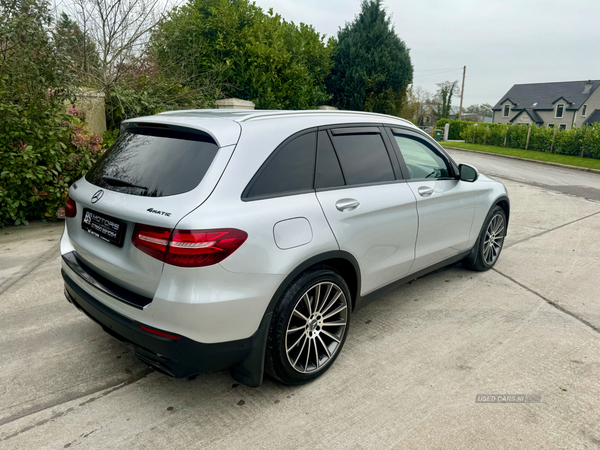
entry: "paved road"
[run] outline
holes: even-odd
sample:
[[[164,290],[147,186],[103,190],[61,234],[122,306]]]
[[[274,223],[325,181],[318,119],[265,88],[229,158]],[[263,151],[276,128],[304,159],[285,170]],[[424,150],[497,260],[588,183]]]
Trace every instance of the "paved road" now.
[[[566,193],[596,200],[600,200],[600,174],[559,167],[512,159],[472,152],[468,152],[454,149],[447,149],[448,153],[459,163],[463,162],[473,165],[481,172],[491,176],[516,181],[524,182]]]
[[[205,449],[600,449],[600,283],[596,282],[600,260],[600,203],[522,182],[506,181],[513,205],[507,244],[495,269],[484,273],[470,272],[458,265],[401,286],[354,315],[345,349],[329,372],[308,386],[288,388],[269,379],[257,390],[236,384],[227,373],[204,374],[192,381],[174,380],[148,370],[116,342],[64,300],[57,243],[62,230],[59,223],[0,230],[0,449],[126,448]],[[541,403],[513,404],[475,404],[476,394],[541,394]],[[457,159],[476,164],[485,172],[497,164],[466,155]],[[588,180],[587,173],[572,172],[573,180]]]

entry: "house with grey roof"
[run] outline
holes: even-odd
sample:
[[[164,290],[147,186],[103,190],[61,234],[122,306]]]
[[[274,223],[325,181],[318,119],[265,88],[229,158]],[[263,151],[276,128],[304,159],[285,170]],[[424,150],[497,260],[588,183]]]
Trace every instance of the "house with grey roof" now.
[[[529,125],[534,124],[538,126],[555,127],[566,129],[600,121],[600,80],[589,80],[587,81],[557,82],[525,84],[516,84],[509,90],[493,108],[493,122],[496,123]]]

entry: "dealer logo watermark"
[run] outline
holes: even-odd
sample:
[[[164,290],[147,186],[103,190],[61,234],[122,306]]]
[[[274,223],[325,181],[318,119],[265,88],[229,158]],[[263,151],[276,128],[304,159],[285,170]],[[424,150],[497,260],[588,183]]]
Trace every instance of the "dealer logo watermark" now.
[[[478,403],[542,403],[542,394],[477,394],[475,402]]]

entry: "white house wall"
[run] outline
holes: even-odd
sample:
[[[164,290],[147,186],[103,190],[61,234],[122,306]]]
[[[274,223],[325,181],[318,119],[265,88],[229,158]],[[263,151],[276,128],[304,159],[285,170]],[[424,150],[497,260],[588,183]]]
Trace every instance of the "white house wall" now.
[[[561,124],[566,124],[566,129],[570,129],[572,127],[574,111],[567,110],[565,105],[562,118],[554,118],[555,114],[555,110],[536,111],[540,117],[544,122],[544,126],[548,127],[548,124],[553,124],[557,127]]]
[[[588,116],[593,113],[594,109],[600,109],[600,88],[597,88],[586,101],[584,104],[587,104],[586,116],[581,116],[581,111],[582,113],[583,106],[577,111],[576,118],[576,123],[579,128]]]

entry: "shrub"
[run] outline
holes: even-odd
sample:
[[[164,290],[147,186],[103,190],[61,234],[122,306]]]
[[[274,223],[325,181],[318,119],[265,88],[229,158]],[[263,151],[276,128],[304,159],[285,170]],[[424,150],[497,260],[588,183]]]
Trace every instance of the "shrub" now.
[[[115,142],[119,135],[119,130],[120,129],[116,128],[115,129],[106,131],[107,132],[102,133],[102,137],[103,141],[102,145],[104,149],[106,149],[110,147]]]
[[[102,136],[89,133],[75,116],[67,116],[61,106],[57,108],[50,108],[28,120],[29,110],[17,106],[0,104],[0,115],[11,109],[11,113],[0,125],[0,158],[3,166],[0,175],[0,226],[11,224],[27,224],[29,219],[55,219],[64,217],[63,207],[69,184],[87,172],[101,151]],[[36,125],[29,126],[30,122]]]
[[[544,152],[550,152],[552,145],[553,135],[554,131],[552,128],[542,127],[532,127],[531,130],[530,139],[528,149],[533,150]]]
[[[584,138],[584,157],[595,158],[600,159],[600,123],[595,123],[584,128],[584,129],[587,134],[587,138]]]
[[[487,141],[487,145],[503,145],[505,129],[505,126],[500,124],[478,123],[476,128],[474,122],[462,122],[461,125],[462,130],[459,138],[463,139],[467,142],[473,142],[473,134],[476,129],[475,143],[484,145],[485,141],[486,128],[489,126]]]
[[[580,156],[582,148],[584,133],[582,129],[576,128],[570,129],[572,130],[559,131],[556,137],[554,149],[554,153],[576,156]]]
[[[468,126],[473,124],[473,122],[469,122],[465,121],[445,119],[439,119],[436,123],[436,127],[443,128],[448,122],[450,125],[448,139],[451,140],[456,140],[461,139],[462,132],[467,129]]]
[[[65,112],[65,102],[70,99],[69,91],[74,82],[68,70],[71,61],[56,43],[51,29],[52,19],[47,3],[33,0],[0,0],[0,118],[0,225],[28,223],[29,218],[55,219],[60,216],[68,184],[85,173],[100,150],[101,137],[87,132],[73,108],[71,115]]]
[[[325,38],[310,26],[303,24],[297,25],[286,21],[270,10],[266,12],[249,0],[190,0],[189,2],[172,10],[154,30],[150,42],[151,54],[155,57],[159,69],[170,79],[179,79],[182,84],[193,89],[204,89],[208,79],[209,84],[217,83],[227,95],[253,101],[260,109],[306,109],[326,103],[330,97],[325,91],[325,78],[329,73],[332,63],[333,39],[325,42]]]
[[[499,124],[490,124],[490,131],[488,136],[487,145],[502,146],[504,145],[504,140],[507,128],[507,125]]]

